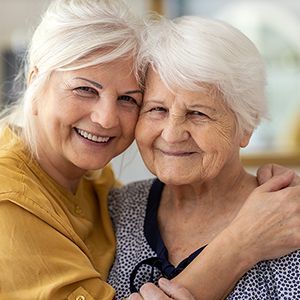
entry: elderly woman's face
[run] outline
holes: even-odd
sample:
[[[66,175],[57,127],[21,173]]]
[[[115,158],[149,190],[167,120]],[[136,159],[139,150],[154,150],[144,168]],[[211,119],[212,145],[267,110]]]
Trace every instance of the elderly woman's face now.
[[[34,111],[37,120],[39,153],[44,153],[54,166],[64,168],[71,166],[85,170],[90,170],[104,167],[111,159],[125,150],[132,142],[134,138],[134,131],[142,99],[142,94],[132,71],[132,62],[127,60],[120,60],[104,65],[100,65],[72,71],[55,72],[52,74],[46,89],[38,101]]]
[[[144,161],[150,171],[160,178],[165,183],[182,185],[212,179],[217,176],[224,166],[228,165],[239,164],[239,149],[241,141],[237,132],[235,118],[233,112],[225,106],[221,98],[217,93],[193,92],[180,89],[175,89],[173,93],[166,87],[155,72],[151,70],[148,75],[144,100],[136,130],[136,140]]]

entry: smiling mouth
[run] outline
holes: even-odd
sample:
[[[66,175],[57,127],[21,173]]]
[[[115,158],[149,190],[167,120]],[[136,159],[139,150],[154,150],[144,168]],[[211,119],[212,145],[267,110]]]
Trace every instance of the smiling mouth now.
[[[192,152],[178,151],[166,151],[160,150],[163,154],[168,156],[183,157],[191,155],[195,153],[196,152]]]
[[[94,135],[94,134],[89,132],[75,127],[75,130],[79,135],[87,140],[97,143],[106,143],[110,141],[113,137],[105,136],[100,136]]]

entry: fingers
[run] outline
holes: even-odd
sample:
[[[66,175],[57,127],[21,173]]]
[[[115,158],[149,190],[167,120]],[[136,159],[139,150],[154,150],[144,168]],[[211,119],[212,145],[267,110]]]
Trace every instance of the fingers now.
[[[172,298],[170,299],[187,300],[193,300],[195,299],[190,292],[186,289],[175,283],[168,280],[164,278],[161,278],[158,283],[160,288],[168,295]]]
[[[171,299],[159,288],[153,284],[151,283],[145,283],[140,289],[140,291],[139,291],[142,297],[141,299],[150,300],[162,300]],[[139,298],[134,298],[134,300],[139,300]],[[132,300],[131,298],[130,300]],[[184,298],[183,300],[185,300]]]
[[[128,297],[127,298],[123,298],[123,300],[143,300],[142,296],[137,293],[134,293],[132,294]]]
[[[261,166],[257,171],[257,178],[259,185],[261,185],[265,183],[273,177],[279,175],[286,173],[289,169],[283,166],[275,164],[268,164]],[[295,174],[293,179],[289,185],[289,186],[293,186],[300,185],[300,179],[299,175]]]
[[[273,177],[273,169],[272,164],[268,164],[261,166],[257,171],[257,178],[259,185],[261,185],[263,184]]]
[[[135,295],[137,294],[133,294],[128,298],[131,300],[168,300],[172,299],[183,300],[195,300],[195,299],[189,291],[179,285],[164,278],[161,278],[158,283],[160,288],[151,283],[147,283],[142,286],[139,292],[140,292],[139,298]],[[132,297],[137,297],[135,298],[130,298]]]
[[[275,176],[270,179],[263,184],[259,187],[256,189],[262,192],[270,192],[277,191],[290,185],[292,182],[294,178],[295,174],[293,170],[287,169],[286,168],[285,172]]]
[[[298,175],[295,173],[293,180],[290,185],[291,186],[300,186],[300,179],[299,175]]]

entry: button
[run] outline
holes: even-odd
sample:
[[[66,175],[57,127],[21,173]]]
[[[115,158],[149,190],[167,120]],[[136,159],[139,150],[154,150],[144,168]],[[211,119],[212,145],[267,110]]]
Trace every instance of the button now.
[[[78,295],[76,298],[76,300],[85,300],[86,299],[85,296],[81,295]]]
[[[79,205],[76,205],[75,208],[75,213],[79,215],[82,214],[82,210]],[[75,299],[78,300],[85,300],[83,299]]]

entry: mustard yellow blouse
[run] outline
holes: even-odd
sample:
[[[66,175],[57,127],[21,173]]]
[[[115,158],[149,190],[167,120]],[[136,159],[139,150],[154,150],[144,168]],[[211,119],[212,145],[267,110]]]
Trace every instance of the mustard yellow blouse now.
[[[115,249],[115,238],[107,207],[107,198],[108,192],[116,183],[111,167],[106,167],[98,179],[91,181],[86,179],[82,179],[75,196],[57,183],[43,171],[37,162],[31,158],[22,141],[8,127],[0,138],[0,299],[11,300],[62,299],[75,300],[114,299],[114,289],[105,282],[114,257]]]

